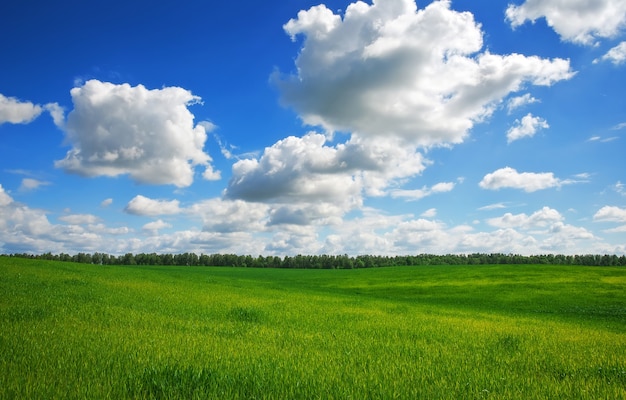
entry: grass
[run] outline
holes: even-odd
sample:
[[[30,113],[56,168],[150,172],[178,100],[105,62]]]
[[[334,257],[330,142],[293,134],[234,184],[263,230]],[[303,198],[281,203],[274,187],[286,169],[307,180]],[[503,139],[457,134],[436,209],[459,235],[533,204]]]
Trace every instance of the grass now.
[[[626,398],[626,270],[618,267],[532,266],[478,266],[396,267],[361,270],[293,270],[226,268],[100,266],[0,257],[0,398],[83,399],[87,398],[182,399],[230,398],[253,399],[368,399],[483,399],[575,399]]]

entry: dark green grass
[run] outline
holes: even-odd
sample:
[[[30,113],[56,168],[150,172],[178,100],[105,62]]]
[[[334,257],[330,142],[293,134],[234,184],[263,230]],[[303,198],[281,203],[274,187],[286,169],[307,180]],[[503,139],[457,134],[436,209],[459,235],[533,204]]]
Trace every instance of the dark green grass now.
[[[626,270],[618,267],[532,266],[443,266],[395,267],[365,270],[293,270],[187,267],[144,267],[100,266],[0,257],[0,398],[81,398],[196,399],[211,398],[314,398],[541,399],[564,398],[573,399],[626,398]]]

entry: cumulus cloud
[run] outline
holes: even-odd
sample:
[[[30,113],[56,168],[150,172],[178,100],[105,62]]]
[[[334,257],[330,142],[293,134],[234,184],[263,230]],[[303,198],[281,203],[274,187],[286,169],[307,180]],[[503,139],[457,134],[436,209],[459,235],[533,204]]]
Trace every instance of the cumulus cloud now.
[[[519,214],[505,213],[503,216],[489,219],[486,221],[489,225],[500,228],[519,228],[528,229],[544,227],[563,221],[563,217],[557,210],[547,207],[542,208],[529,216],[524,213]]]
[[[138,182],[152,184],[171,184],[181,187],[189,186],[193,180],[195,166],[205,166],[204,179],[219,179],[219,173],[212,170],[210,156],[202,151],[207,137],[205,124],[194,125],[194,117],[187,107],[200,102],[200,98],[179,87],[168,87],[150,90],[141,85],[133,87],[128,84],[114,84],[90,79],[81,87],[72,88],[71,93],[74,109],[69,113],[65,126],[67,140],[72,146],[64,159],[55,162],[56,167],[85,176],[116,176],[125,173]]]
[[[521,96],[517,96],[510,98],[507,104],[508,112],[510,113],[515,110],[526,105],[539,102],[539,100],[535,98],[528,93]]]
[[[528,21],[534,22],[541,17],[545,18],[547,24],[559,34],[562,40],[585,45],[591,45],[596,43],[598,39],[617,36],[626,23],[626,3],[621,0],[584,0],[580,1],[562,0],[527,0],[520,5],[510,4],[506,11],[506,18],[514,29]]]
[[[554,187],[560,187],[565,184],[574,183],[570,180],[562,180],[555,177],[553,173],[534,173],[524,172],[520,173],[516,170],[510,167],[506,167],[497,170],[484,176],[479,186],[484,189],[497,190],[503,188],[508,188],[521,189],[527,192],[532,192]]]
[[[150,222],[143,225],[142,230],[147,233],[150,234],[154,235],[158,234],[159,230],[172,227],[172,225],[159,219],[160,220]]]
[[[124,210],[126,212],[133,215],[152,216],[178,214],[182,211],[179,205],[181,203],[177,200],[159,200],[151,199],[141,195],[137,195],[128,203]]]
[[[345,252],[352,254],[372,253],[377,254],[413,254],[419,252],[440,254],[453,253],[493,252],[524,254],[536,254],[558,251],[564,253],[592,252],[600,246],[598,240],[587,229],[566,224],[565,219],[558,211],[545,206],[530,215],[522,214],[517,215],[507,214],[489,221],[494,230],[477,231],[469,225],[448,226],[440,221],[433,220],[423,215],[419,218],[409,215],[388,215],[377,210],[365,209],[363,216],[348,220],[336,227],[327,237],[321,251],[326,253],[341,254]]]
[[[305,39],[296,61],[297,73],[290,75],[273,74],[272,80],[280,91],[283,103],[294,108],[306,124],[321,126],[328,130],[357,132],[364,138],[396,137],[415,145],[427,146],[462,142],[475,123],[482,121],[494,111],[495,105],[510,93],[520,90],[525,84],[548,85],[573,76],[569,61],[561,59],[550,60],[516,54],[500,55],[481,50],[483,45],[481,28],[470,13],[450,10],[450,1],[435,1],[419,11],[413,0],[376,1],[371,5],[361,2],[349,4],[342,19],[322,4],[300,13],[283,27],[292,38],[303,35]]]
[[[595,213],[594,217],[593,217],[595,221],[606,221],[613,222],[626,223],[626,209],[614,206],[604,206]]]
[[[239,161],[233,165],[233,176],[228,186],[227,197],[238,198],[250,201],[284,200],[288,202],[296,198],[311,202],[330,200],[340,197],[351,198],[358,196],[359,188],[358,182],[351,176],[347,174],[339,174],[348,168],[347,164],[341,162],[339,152],[336,148],[325,145],[326,139],[324,135],[311,133],[301,138],[291,136],[279,141],[270,147],[266,148],[260,159],[247,159]]]
[[[29,102],[25,102],[13,97],[6,97],[0,93],[0,125],[4,123],[21,124],[25,124],[31,122],[41,114],[43,110],[41,106]]]
[[[512,242],[508,244],[518,252],[525,254],[538,253],[544,251],[552,252],[557,251],[562,252],[566,249],[576,252],[580,250],[579,246],[586,241],[593,243],[596,239],[593,234],[583,227],[578,227],[564,223],[564,218],[560,212],[549,207],[545,207],[529,215],[522,213],[518,214],[506,213],[502,216],[486,220],[487,224],[499,228],[499,232],[506,232],[516,235],[529,249],[519,251],[519,244]]]
[[[186,211],[188,214],[199,217],[203,224],[202,230],[209,232],[227,233],[240,232],[246,232],[251,233],[264,231],[268,218],[269,207],[266,204],[237,200],[210,199],[191,205]]]
[[[328,217],[339,215],[361,204],[363,193],[376,196],[386,195],[385,188],[393,181],[415,175],[423,170],[427,162],[420,153],[391,141],[381,141],[376,144],[362,141],[356,134],[347,142],[333,146],[326,145],[326,136],[315,133],[310,133],[301,138],[291,137],[281,140],[266,149],[260,159],[246,159],[236,162],[233,166],[233,173],[225,194],[227,199],[242,199],[248,201],[263,202],[283,205],[281,209],[276,209],[273,214],[273,221],[299,220]]]
[[[621,43],[614,47],[609,50],[606,54],[601,57],[594,60],[593,63],[597,63],[601,61],[610,61],[615,65],[619,65],[626,62],[626,41],[622,41]]]
[[[100,234],[89,227],[74,224],[74,222],[89,222],[85,217],[65,215],[70,223],[66,225],[60,224],[51,224],[44,210],[36,209],[15,201],[4,190],[0,184],[0,252],[13,253],[19,253],[23,252],[34,253],[54,252],[99,251],[107,245]]]
[[[507,142],[510,143],[516,140],[526,137],[531,137],[535,135],[537,131],[541,129],[545,129],[550,128],[546,120],[539,117],[536,117],[529,113],[520,120],[515,120],[516,124],[507,131]]]

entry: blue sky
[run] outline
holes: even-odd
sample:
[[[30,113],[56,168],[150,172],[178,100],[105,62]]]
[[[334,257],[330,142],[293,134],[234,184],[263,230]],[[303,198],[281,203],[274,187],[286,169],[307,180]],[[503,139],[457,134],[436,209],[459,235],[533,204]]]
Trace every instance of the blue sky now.
[[[368,2],[291,0],[284,2],[111,2],[95,4],[69,0],[61,4],[39,1],[13,2],[0,6],[0,49],[3,60],[0,78],[0,252],[105,252],[113,254],[156,252],[236,253],[258,255],[332,254],[505,253],[534,254],[626,253],[626,4],[620,0],[437,1],[387,0]]]

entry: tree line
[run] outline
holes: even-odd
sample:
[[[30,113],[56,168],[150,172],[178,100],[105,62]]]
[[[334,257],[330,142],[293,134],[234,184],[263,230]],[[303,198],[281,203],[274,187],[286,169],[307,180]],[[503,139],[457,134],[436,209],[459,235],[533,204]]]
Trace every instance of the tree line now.
[[[600,266],[626,266],[626,256],[589,254],[585,255],[569,255],[551,254],[523,256],[525,255],[496,253],[450,254],[443,255],[425,254],[398,256],[360,255],[356,256],[340,255],[301,255],[280,257],[276,256],[259,256],[227,254],[201,254],[189,253],[171,254],[147,253],[116,255],[101,253],[53,254],[49,252],[42,254],[10,254],[9,256],[15,257],[106,265],[156,265],[189,266],[217,266],[267,268],[338,269],[368,268],[392,266],[435,265],[473,265],[496,264],[546,264]]]

